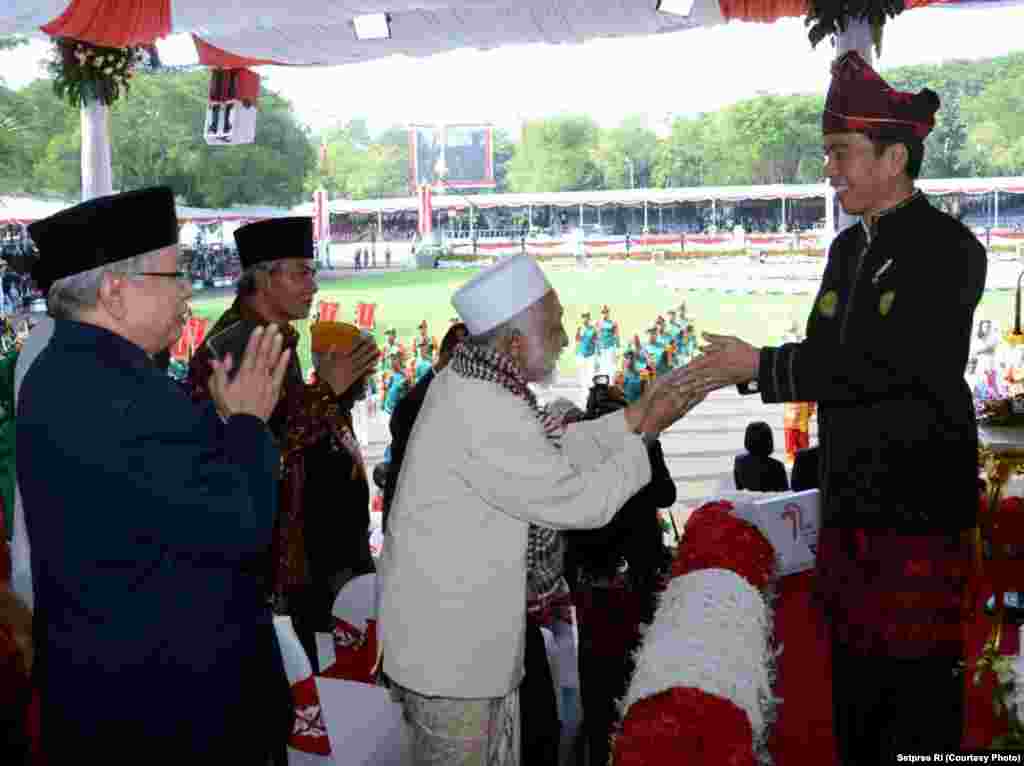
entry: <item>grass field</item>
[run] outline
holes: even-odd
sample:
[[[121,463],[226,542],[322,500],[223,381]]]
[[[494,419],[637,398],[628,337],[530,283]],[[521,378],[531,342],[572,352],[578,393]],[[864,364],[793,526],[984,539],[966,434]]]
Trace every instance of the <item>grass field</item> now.
[[[777,343],[795,318],[803,326],[814,296],[750,295],[729,295],[708,291],[680,291],[657,285],[660,273],[687,267],[649,264],[614,264],[588,272],[547,268],[547,275],[564,305],[566,332],[573,338],[581,312],[589,310],[597,320],[600,305],[608,303],[625,339],[645,330],[657,316],[684,301],[699,333],[705,331],[735,334],[756,345]],[[426,318],[431,335],[441,339],[455,313],[450,298],[477,270],[435,270],[362,275],[322,281],[317,299],[340,302],[339,320],[352,321],[357,302],[376,303],[377,341],[383,343],[385,329],[396,327],[400,341],[407,344],[420,321]],[[1011,323],[1014,297],[1013,291],[988,291],[975,317],[995,320],[1003,330]],[[216,320],[232,301],[231,295],[205,299],[200,293],[191,302],[196,315]],[[299,351],[304,370],[309,366],[308,320],[295,323],[301,338]],[[559,367],[562,376],[575,374],[575,359],[571,345],[564,353]]]

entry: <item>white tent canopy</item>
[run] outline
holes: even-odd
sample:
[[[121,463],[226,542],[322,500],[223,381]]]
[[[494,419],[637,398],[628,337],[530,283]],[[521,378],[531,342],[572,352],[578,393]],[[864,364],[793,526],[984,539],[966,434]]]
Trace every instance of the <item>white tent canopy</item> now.
[[[729,202],[748,200],[810,199],[826,197],[826,184],[701,187],[662,189],[640,189],[545,193],[497,194],[466,196],[458,194],[437,194],[432,197],[432,208],[444,210],[469,208],[470,204],[481,209],[501,207],[551,206],[562,207],[620,205],[629,206],[662,205],[715,200]],[[1024,177],[945,179],[920,179],[917,184],[924,192],[931,195],[961,194],[978,195],[995,191],[1019,194],[1024,193]],[[375,214],[418,210],[417,197],[364,200],[334,200],[329,203],[330,212],[337,214]],[[295,214],[312,215],[312,205],[308,203],[294,209]]]

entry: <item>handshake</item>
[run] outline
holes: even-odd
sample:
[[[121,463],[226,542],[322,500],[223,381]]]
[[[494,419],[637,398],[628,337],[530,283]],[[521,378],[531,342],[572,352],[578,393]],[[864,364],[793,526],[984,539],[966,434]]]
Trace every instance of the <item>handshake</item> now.
[[[626,419],[632,431],[639,433],[660,433],[680,419],[702,401],[714,390],[751,381],[757,377],[759,364],[760,350],[735,337],[703,333],[706,344],[702,349],[703,354],[691,363],[655,380],[654,384],[646,390],[641,399],[626,409]]]

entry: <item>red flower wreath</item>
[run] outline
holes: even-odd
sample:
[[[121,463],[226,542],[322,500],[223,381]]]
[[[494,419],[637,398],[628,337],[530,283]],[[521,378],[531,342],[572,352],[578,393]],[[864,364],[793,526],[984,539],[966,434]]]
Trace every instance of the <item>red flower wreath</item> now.
[[[614,744],[614,766],[650,766],[657,764],[724,766],[755,766],[752,730],[746,713],[729,701],[694,688],[674,688],[633,703]]]
[[[671,574],[673,578],[706,568],[719,568],[736,572],[759,590],[763,590],[774,575],[776,564],[774,549],[770,543],[755,526],[730,514],[733,505],[725,501],[705,504],[693,512],[686,524],[678,555],[673,564]]]

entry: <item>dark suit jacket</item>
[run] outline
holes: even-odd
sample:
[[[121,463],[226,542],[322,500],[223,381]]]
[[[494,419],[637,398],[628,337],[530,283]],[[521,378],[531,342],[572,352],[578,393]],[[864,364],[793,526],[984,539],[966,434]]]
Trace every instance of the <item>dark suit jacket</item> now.
[[[816,488],[820,488],[820,472],[819,447],[815,447],[799,450],[796,455],[791,475],[791,485],[793,491],[802,491]]]
[[[424,401],[427,389],[436,374],[433,369],[419,381],[399,403],[392,415],[389,424],[392,437],[391,448],[391,459],[383,496],[382,523],[385,532],[387,528],[387,520],[394,497],[399,473],[408,441],[414,424]]]
[[[263,423],[253,416],[234,416],[224,425],[210,404],[194,406],[139,347],[96,326],[60,320],[52,340],[26,375],[17,410],[18,473],[31,545],[35,601],[36,677],[42,692],[42,741],[52,765],[75,762],[132,762],[157,756],[183,763],[256,762],[284,736],[287,687],[262,580],[276,507],[275,469],[279,456]]]
[[[344,570],[351,569],[356,576],[372,572],[375,568],[369,546],[369,486],[366,478],[359,476],[353,479],[353,458],[346,448],[334,443],[332,435],[327,435],[305,450],[304,519],[304,538],[311,576],[318,586],[328,586],[335,577]]]
[[[735,458],[734,467],[734,477],[736,488],[740,490],[759,491],[763,492],[774,491],[788,491],[789,487],[784,465],[776,459],[769,457],[759,457],[746,453]]]
[[[651,481],[622,506],[605,526],[592,529],[567,530],[566,572],[571,585],[575,585],[578,569],[595,578],[614,575],[620,560],[625,558],[634,576],[641,572],[649,574],[663,563],[664,548],[661,527],[657,512],[659,508],[670,508],[677,500],[677,489],[666,463],[660,441],[654,441],[648,449],[652,476]]]

